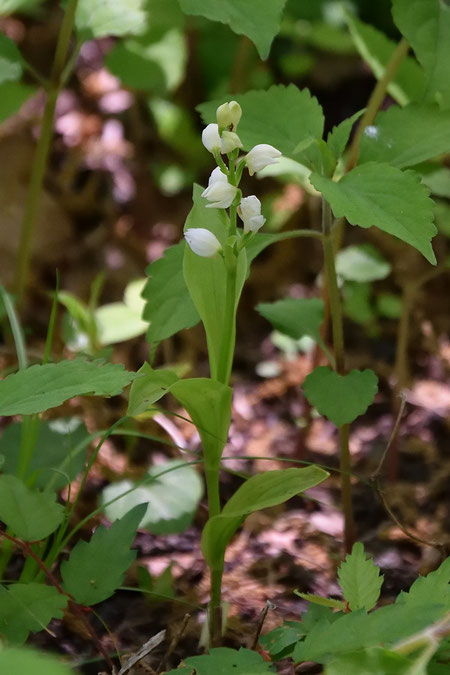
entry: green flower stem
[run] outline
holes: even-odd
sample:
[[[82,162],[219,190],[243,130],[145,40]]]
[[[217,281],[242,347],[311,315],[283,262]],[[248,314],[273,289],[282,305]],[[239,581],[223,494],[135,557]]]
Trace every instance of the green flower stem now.
[[[63,20],[57,44],[42,122],[40,135],[32,167],[31,176],[25,203],[18,254],[15,282],[15,289],[20,302],[22,298],[28,281],[31,248],[36,218],[52,139],[54,116],[57,98],[63,85],[62,79],[67,59],[78,0],[69,0]]]
[[[322,197],[322,223],[323,237],[322,241],[329,299],[335,360],[335,370],[340,374],[345,374],[345,356],[342,307],[335,266],[333,240],[331,230],[331,210],[329,204]],[[344,541],[345,551],[350,553],[355,539],[355,527],[352,507],[349,441],[349,424],[339,428],[340,467],[341,473],[341,495],[344,518]]]

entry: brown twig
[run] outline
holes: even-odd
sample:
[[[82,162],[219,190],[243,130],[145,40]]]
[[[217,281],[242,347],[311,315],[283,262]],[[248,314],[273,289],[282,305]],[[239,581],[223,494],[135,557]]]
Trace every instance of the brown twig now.
[[[276,606],[267,599],[265,607],[261,611],[258,623],[254,637],[248,649],[254,650],[256,649],[261,632],[267,615],[268,611],[276,608]]]
[[[166,635],[166,631],[162,630],[146,642],[127,662],[121,669],[118,675],[127,675],[135,665],[136,665],[160,644],[164,640]]]
[[[189,614],[185,614],[182,622],[180,627],[173,637],[170,644],[157,669],[156,674],[157,675],[165,668],[169,658],[171,656],[179,642],[185,630],[190,619],[191,618]]]

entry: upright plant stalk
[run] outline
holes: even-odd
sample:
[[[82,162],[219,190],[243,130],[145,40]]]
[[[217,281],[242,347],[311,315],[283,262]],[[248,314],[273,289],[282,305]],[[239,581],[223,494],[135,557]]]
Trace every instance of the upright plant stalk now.
[[[322,212],[323,248],[328,290],[335,359],[335,371],[343,376],[345,372],[345,357],[342,306],[337,280],[334,256],[334,247],[331,229],[331,208],[322,196]],[[339,439],[341,482],[341,495],[344,518],[344,543],[345,551],[350,553],[355,539],[355,527],[353,515],[351,488],[349,440],[349,423],[339,428]]]
[[[62,23],[58,39],[49,85],[47,91],[47,97],[41,125],[40,135],[35,153],[22,221],[15,280],[15,290],[20,301],[23,297],[28,278],[31,249],[35,224],[51,143],[55,109],[58,96],[63,85],[65,67],[75,20],[75,16],[78,0],[69,0]]]

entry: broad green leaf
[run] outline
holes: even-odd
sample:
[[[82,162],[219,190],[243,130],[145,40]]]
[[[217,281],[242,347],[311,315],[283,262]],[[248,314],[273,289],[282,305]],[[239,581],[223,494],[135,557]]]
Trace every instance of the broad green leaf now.
[[[327,145],[337,159],[343,154],[349,139],[351,131],[355,122],[361,117],[365,110],[360,110],[350,117],[344,120],[339,124],[333,127],[333,128],[329,133],[327,137]]]
[[[319,366],[304,380],[303,389],[306,397],[311,405],[315,406],[320,413],[328,418],[338,427],[351,422],[366,411],[368,407],[373,401],[378,388],[378,380],[374,372],[367,369],[363,371],[353,370],[348,375],[341,375],[324,366]]]
[[[442,111],[435,105],[411,104],[403,108],[393,105],[387,111],[379,113],[373,124],[365,128],[361,141],[359,164],[371,161],[386,162],[400,168],[411,166],[446,153],[450,152],[450,110]]]
[[[85,39],[109,36],[121,36],[129,34],[138,34],[144,32],[146,28],[147,16],[145,9],[145,0],[79,0],[76,15],[76,27]]]
[[[275,85],[266,90],[251,91],[242,95],[232,97],[239,102],[242,108],[242,117],[239,123],[238,131],[245,150],[249,150],[256,144],[266,143],[274,146],[286,157],[298,160],[298,155],[295,151],[300,143],[309,139],[322,138],[324,123],[323,113],[320,105],[307,89],[299,90],[295,85]],[[216,122],[216,108],[225,101],[231,100],[229,95],[213,101],[197,106],[205,123]]]
[[[136,557],[136,551],[130,550],[140,521],[147,508],[147,504],[140,504],[131,510],[121,519],[114,522],[108,530],[101,525],[92,536],[89,542],[79,540],[72,551],[68,560],[62,563],[61,570],[64,590],[71,594],[78,603],[88,606],[96,604],[110,597],[122,583],[126,572]]]
[[[210,650],[209,654],[205,655],[190,657],[183,660],[184,668],[169,671],[166,675],[184,675],[184,673],[191,675],[225,675],[262,675],[273,672],[270,663],[265,662],[262,656],[256,652],[241,647],[239,651],[226,647],[218,647]]]
[[[306,633],[306,632],[301,622],[285,621],[282,625],[259,637],[259,643],[270,655],[272,659],[277,660],[284,657],[290,653],[295,645]]]
[[[97,332],[97,338],[100,344],[106,346],[134,338],[145,333],[148,328],[148,322],[141,320],[142,312],[145,306],[145,302],[141,295],[145,285],[146,279],[138,279],[129,283],[125,289],[123,302],[108,303],[97,308],[94,312],[94,316]]]
[[[316,661],[323,664],[331,659],[347,652],[383,645],[387,647],[392,644],[422,630],[440,618],[445,611],[442,605],[428,604],[417,605],[416,610],[412,612],[407,606],[395,605],[387,605],[368,614],[362,609],[339,616],[332,624],[327,620],[321,621],[315,625],[302,642],[298,642],[294,649],[293,656],[295,662],[306,661]]]
[[[325,668],[325,675],[363,675],[403,675],[412,675],[417,672],[411,668],[415,664],[409,659],[394,652],[378,647],[374,647],[357,652],[349,653],[332,660]]]
[[[336,270],[337,274],[346,280],[361,282],[368,282],[386,278],[391,273],[391,264],[381,255],[377,249],[369,244],[363,244],[348,247],[339,251],[336,256]]]
[[[255,45],[262,59],[266,59],[269,54],[272,41],[279,31],[281,17],[286,0],[252,0],[250,4],[247,0],[206,0],[179,0],[184,13],[203,16],[210,20],[228,24],[233,31],[238,34],[243,34],[250,38]]]
[[[73,675],[74,671],[53,657],[29,648],[15,648],[3,647],[0,651],[0,672],[7,673],[14,673],[22,675]]]
[[[2,122],[18,111],[29,98],[36,93],[37,89],[33,86],[28,85],[17,81],[8,81],[0,84],[0,122]]]
[[[323,300],[316,298],[309,299],[303,298],[295,299],[291,297],[271,303],[259,303],[256,308],[258,312],[272,324],[273,328],[297,340],[306,335],[311,337],[318,342],[321,343],[320,329],[324,316],[324,309]]]
[[[440,0],[393,0],[393,6],[392,11],[394,20],[397,26],[409,42],[425,72],[425,99],[437,101],[443,109],[450,109],[450,8],[447,3]]]
[[[337,609],[343,611],[346,607],[345,602],[338,600],[317,595],[308,593],[303,593],[296,590],[294,594],[309,602],[320,606],[327,607],[333,609]]]
[[[368,63],[377,79],[382,77],[396,47],[397,43],[391,40],[376,28],[360,21],[348,11],[346,17],[353,40],[358,51],[363,59]],[[411,101],[419,100],[423,96],[424,86],[424,74],[422,69],[414,58],[406,57],[401,62],[394,80],[388,84],[388,92],[400,105],[405,105]]]
[[[439,604],[443,604],[448,611],[450,611],[450,557],[447,557],[442,563],[438,569],[429,573],[426,577],[420,576],[415,580],[408,592],[401,592],[397,598],[396,603],[401,604],[407,604],[412,612],[415,605],[420,605],[427,602]]]
[[[301,238],[304,236],[304,230],[292,230],[275,233],[256,233],[246,246],[248,265],[264,250],[273,243],[290,239]]]
[[[183,241],[166,249],[163,256],[148,267],[146,271],[149,278],[143,292],[146,303],[143,313],[143,319],[150,322],[147,338],[150,343],[162,341],[183,329],[192,327],[200,321],[200,317],[191,299],[183,274],[183,263],[185,242]]]
[[[24,415],[38,413],[58,406],[70,398],[81,395],[113,396],[118,394],[136,377],[136,373],[127,372],[123,366],[118,364],[104,363],[100,360],[88,361],[81,358],[71,360],[64,360],[57,363],[31,366],[7,377],[0,382],[0,415],[8,416],[20,414]]]
[[[9,38],[5,35],[0,33],[0,83],[7,81],[20,79],[23,70],[22,63],[22,58],[19,50],[14,41]]]
[[[17,537],[29,541],[42,540],[57,529],[63,518],[64,514],[63,506],[55,502],[55,495],[51,493],[45,493],[27,488],[19,478],[11,475],[0,475],[0,518],[11,530]]]
[[[33,478],[33,487],[44,489],[51,478],[55,490],[60,489],[69,482],[75,479],[82,470],[85,462],[85,452],[74,453],[75,448],[88,436],[88,431],[81,419],[74,417],[72,418],[63,418],[47,421],[41,421],[38,434],[29,468],[25,478]],[[6,474],[17,474],[22,430],[22,423],[14,423],[6,427],[0,438],[0,461],[2,461],[2,471]]]
[[[250,513],[283,503],[298,494],[316,485],[326,479],[329,474],[321,468],[314,466],[300,469],[292,468],[282,470],[268,471],[250,478],[233,494],[224,507],[221,514],[209,519],[203,530],[202,541],[202,550],[206,561],[214,570],[221,567],[227,545],[232,536]]]
[[[379,567],[374,564],[372,560],[366,558],[362,542],[356,542],[353,546],[351,554],[348,554],[338,569],[339,584],[342,590],[343,595],[348,604],[350,610],[354,611],[365,608],[368,611],[373,608],[378,600],[383,581],[383,577],[380,573]]]
[[[421,171],[422,175],[422,181],[430,190],[433,196],[442,197],[450,199],[450,169],[444,166],[438,165],[428,165],[426,171]]]
[[[0,0],[0,16],[4,15],[8,15],[16,12],[32,10],[33,9],[40,4],[43,4],[44,0]]]
[[[30,632],[35,632],[43,630],[53,618],[61,618],[68,601],[67,596],[61,594],[54,587],[36,583],[18,584],[10,584],[7,590],[4,586],[0,586],[0,632],[11,644],[21,644],[25,642]],[[0,649],[0,665],[2,651]]]
[[[185,247],[183,268],[185,281],[194,304],[204,325],[207,340],[212,379],[216,379],[219,360],[225,328],[225,315],[227,274],[224,260],[219,255],[209,258],[198,256],[187,246]],[[202,188],[195,184],[193,195],[194,204],[186,220],[185,229],[203,227],[213,232],[220,242],[225,246],[227,235],[226,228],[221,218],[220,209],[207,209],[206,200],[201,197]],[[235,297],[235,303],[237,307],[247,272],[246,252],[244,248],[239,255],[237,263],[237,275]],[[231,346],[235,340],[235,330],[230,340]],[[230,347],[229,354],[231,359],[234,351]]]
[[[401,295],[386,292],[377,294],[376,299],[376,308],[378,313],[382,316],[392,319],[399,319],[402,313],[403,304],[403,300]]]
[[[153,466],[148,472],[148,483],[138,484],[130,480],[126,480],[111,484],[103,489],[101,500],[102,504],[106,504],[137,485],[132,492],[110,505],[105,507],[105,515],[112,521],[121,518],[135,506],[144,502],[148,503],[147,509],[140,520],[139,527],[147,530],[153,534],[157,535],[178,534],[183,532],[191,525],[199,502],[203,494],[203,485],[199,475],[193,467],[180,465],[178,461]]]
[[[207,378],[196,378],[179,380],[171,386],[171,393],[186,409],[195,425],[201,437],[206,468],[218,468],[224,446],[227,440],[231,416],[232,389],[217,381]]]
[[[364,325],[374,321],[376,318],[376,313],[373,307],[372,298],[372,285],[368,282],[360,282],[346,281],[343,290],[343,307],[345,315],[357,323]]]
[[[144,363],[137,373],[142,376],[136,378],[132,384],[130,391],[127,415],[135,416],[143,413],[170,390],[171,386],[179,379],[177,374],[173,371],[169,369],[153,369],[148,363]]]
[[[321,192],[330,204],[334,214],[338,218],[343,216],[352,224],[367,228],[374,226],[408,243],[420,251],[429,262],[436,265],[436,259],[430,242],[437,230],[433,222],[433,203],[429,198],[428,190],[420,181],[420,176],[411,170],[403,171],[388,164],[370,162],[357,167],[344,176],[338,183],[315,174],[311,175],[310,180],[314,187]]]

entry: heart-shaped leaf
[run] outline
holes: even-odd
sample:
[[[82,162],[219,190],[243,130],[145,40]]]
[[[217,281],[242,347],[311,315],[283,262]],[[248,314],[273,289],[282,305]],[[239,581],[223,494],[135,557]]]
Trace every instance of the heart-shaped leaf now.
[[[305,380],[303,386],[305,395],[311,405],[315,406],[320,413],[328,418],[338,427],[351,422],[366,411],[373,400],[378,388],[378,379],[374,372],[368,369],[363,371],[353,370],[348,375],[341,375],[333,371],[328,367],[319,366]]]

